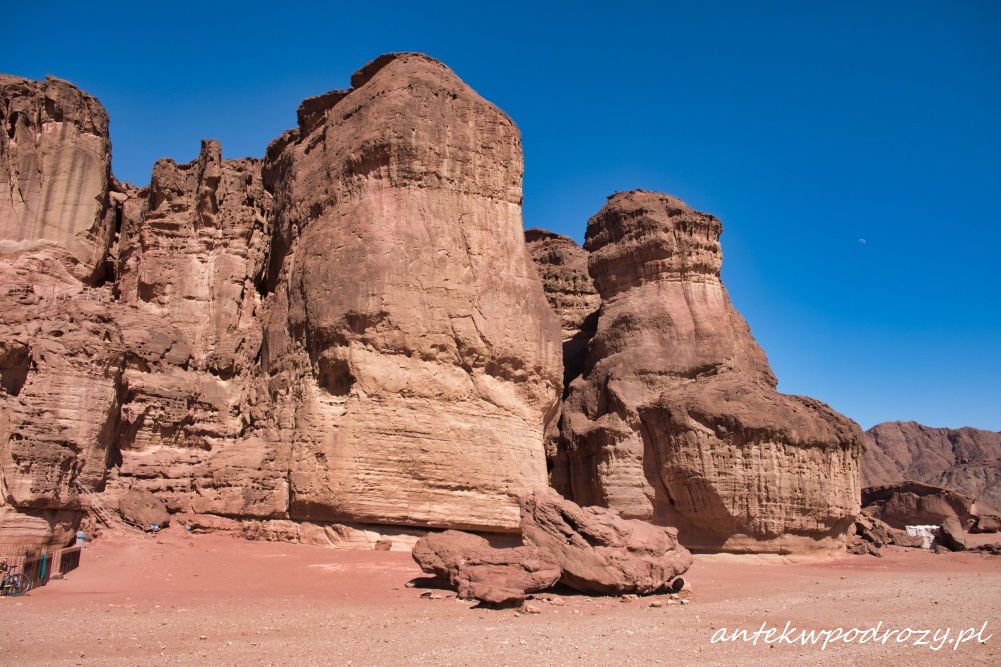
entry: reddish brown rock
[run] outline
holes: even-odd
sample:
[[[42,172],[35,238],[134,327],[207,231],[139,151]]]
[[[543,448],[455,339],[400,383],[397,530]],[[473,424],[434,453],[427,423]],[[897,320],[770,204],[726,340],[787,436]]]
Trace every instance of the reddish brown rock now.
[[[952,551],[964,551],[966,548],[966,536],[962,526],[958,520],[954,517],[948,517],[942,522],[939,532],[938,541],[944,546]]]
[[[561,582],[579,591],[607,594],[650,594],[664,589],[675,579],[687,571],[693,561],[692,555],[677,540],[677,531],[672,528],[653,525],[644,521],[623,519],[617,512],[599,507],[583,507],[548,492],[536,492],[521,499],[521,532],[526,543],[544,549],[554,555],[563,571]]]
[[[173,511],[213,513],[228,516],[279,518],[287,516],[288,445],[271,439],[256,396],[258,363],[261,340],[259,283],[263,278],[269,244],[271,198],[262,185],[260,160],[224,160],[217,141],[203,141],[198,159],[182,165],[166,158],[155,165],[149,187],[126,191],[116,273],[116,290],[122,311],[118,318],[129,354],[123,381],[123,404],[117,438],[119,460],[111,473],[110,495],[133,486],[155,492]]]
[[[589,271],[602,298],[602,309],[588,353],[587,374],[573,383],[563,408],[562,433],[568,445],[573,498],[581,503],[608,506],[626,515],[678,526],[681,542],[692,548],[740,551],[793,551],[833,548],[844,541],[859,507],[858,460],[863,446],[859,426],[814,399],[780,394],[764,354],[732,305],[721,282],[720,222],[713,216],[695,211],[679,199],[658,193],[636,191],[617,194],[589,221],[585,247],[590,252]]]
[[[936,525],[951,517],[956,518],[963,526],[973,522],[976,515],[996,513],[994,508],[978,502],[968,496],[940,487],[913,481],[908,481],[898,484],[865,488],[862,493],[862,503],[867,513],[878,518],[895,527],[902,528],[908,525]]]
[[[150,492],[137,489],[130,489],[119,499],[119,510],[123,518],[135,525],[147,528],[154,525],[163,528],[169,524],[169,515],[163,502]]]
[[[105,269],[104,261],[114,232],[114,205],[110,198],[110,145],[107,113],[96,99],[67,82],[53,77],[38,82],[0,73],[0,241],[15,244],[21,249],[45,247],[64,264],[74,277],[92,284],[101,278]]]
[[[946,488],[997,507],[1001,507],[1001,433],[970,428],[953,429],[928,427],[914,422],[886,422],[875,426],[866,432],[866,452],[862,459],[862,482],[864,486],[883,486],[911,480]]]
[[[572,380],[583,373],[588,343],[594,334],[600,303],[600,298],[588,273],[587,252],[570,238],[540,229],[530,229],[525,232],[526,242],[532,259],[539,272],[548,302],[559,318],[563,339],[564,388],[568,388]],[[567,497],[571,494],[569,463],[565,445],[560,438],[558,422],[554,421],[546,439],[546,445],[551,487]]]
[[[0,251],[0,463],[0,540],[64,544],[71,539],[80,515],[78,485],[99,489],[103,482],[118,416],[120,379],[124,368],[124,347],[120,331],[109,307],[111,291],[87,288],[69,273],[60,257],[44,249]]]
[[[460,598],[480,600],[489,604],[504,605],[522,602],[528,593],[544,590],[556,584],[561,576],[560,566],[555,557],[546,550],[530,546],[500,549],[491,547],[487,540],[479,536],[452,530],[439,533],[430,533],[418,540],[412,551],[413,557],[423,571],[446,581],[456,588]]]
[[[985,514],[977,517],[971,529],[971,532],[978,533],[994,533],[1001,532],[1001,516],[990,514]]]
[[[362,522],[507,531],[518,528],[517,495],[547,484],[543,434],[555,415],[562,377],[559,331],[524,243],[521,219],[522,152],[516,125],[439,62],[419,54],[390,54],[372,62],[352,78],[353,89],[309,100],[300,108],[300,127],[280,137],[268,149],[264,176],[275,197],[275,225],[263,360],[283,437],[292,443],[290,516],[297,520]]]

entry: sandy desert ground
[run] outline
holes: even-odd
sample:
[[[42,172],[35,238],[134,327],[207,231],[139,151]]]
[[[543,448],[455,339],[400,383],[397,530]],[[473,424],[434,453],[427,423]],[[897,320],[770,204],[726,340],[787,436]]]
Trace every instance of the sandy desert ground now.
[[[529,603],[540,613],[478,608],[427,582],[406,552],[346,551],[292,544],[248,542],[220,535],[193,535],[172,529],[157,536],[119,535],[105,537],[86,548],[80,569],[21,598],[0,598],[0,663],[11,665],[384,665],[407,664],[475,665],[684,664],[726,665],[737,664],[1001,664],[1001,558],[967,553],[942,555],[888,547],[883,558],[849,557],[833,561],[794,561],[777,557],[698,556],[689,576],[691,596],[687,603],[664,596],[628,600],[586,597],[565,591]],[[792,646],[787,643],[711,642],[724,629],[760,630],[762,623],[783,630],[787,621],[798,628],[820,630],[880,627],[875,641]],[[970,627],[982,633],[974,637],[955,647],[956,634]],[[898,644],[899,633],[882,642],[887,630],[914,629],[907,641]],[[949,638],[927,634],[923,645],[919,631],[949,629]]]

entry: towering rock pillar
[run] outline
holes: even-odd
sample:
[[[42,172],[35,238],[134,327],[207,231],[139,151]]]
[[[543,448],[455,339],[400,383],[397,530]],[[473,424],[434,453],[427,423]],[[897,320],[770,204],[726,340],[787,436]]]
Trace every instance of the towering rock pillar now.
[[[480,97],[443,64],[420,54],[390,54],[376,59],[353,76],[351,91],[335,91],[302,103],[298,127],[274,141],[266,156],[265,179],[275,198],[275,232],[263,358],[279,424],[293,438],[290,515],[293,519],[450,527],[489,530],[516,530],[519,519],[517,495],[547,485],[542,434],[555,415],[561,384],[560,328],[548,305],[524,243],[521,216],[522,154],[518,130],[506,115]]]
[[[114,206],[110,199],[110,145],[107,113],[98,100],[65,81],[52,77],[37,81],[0,74],[0,123],[4,130],[0,135],[0,240],[32,244],[47,243],[59,249],[60,258],[76,278],[91,283],[103,277],[105,258],[114,233]]]
[[[573,383],[563,409],[562,431],[570,465],[573,498],[579,503],[610,506],[631,517],[649,518],[680,527],[680,540],[689,548],[746,551],[795,551],[834,546],[842,538],[859,506],[858,464],[863,438],[859,426],[814,399],[780,394],[766,358],[721,284],[720,220],[694,210],[676,198],[654,192],[634,191],[616,194],[588,223],[585,247],[590,252],[589,269],[603,302],[596,333],[590,344],[585,375]]]

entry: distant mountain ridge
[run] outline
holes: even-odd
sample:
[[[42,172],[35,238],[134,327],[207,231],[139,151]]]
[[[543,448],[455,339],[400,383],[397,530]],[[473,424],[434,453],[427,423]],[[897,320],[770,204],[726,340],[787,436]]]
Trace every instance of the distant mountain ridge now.
[[[995,506],[1001,506],[1001,433],[967,427],[956,429],[930,427],[912,421],[879,423],[866,432],[867,450],[862,458],[861,471],[863,487],[891,484],[911,480],[942,486],[984,501]]]

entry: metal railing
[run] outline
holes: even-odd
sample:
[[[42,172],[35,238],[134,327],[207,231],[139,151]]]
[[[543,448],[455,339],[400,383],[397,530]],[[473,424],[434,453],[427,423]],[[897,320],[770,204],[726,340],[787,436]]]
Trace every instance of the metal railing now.
[[[18,543],[0,543],[0,560],[6,560],[10,573],[22,573],[32,582],[32,589],[44,585],[51,579],[58,579],[79,566],[81,548],[74,546],[65,548]]]

